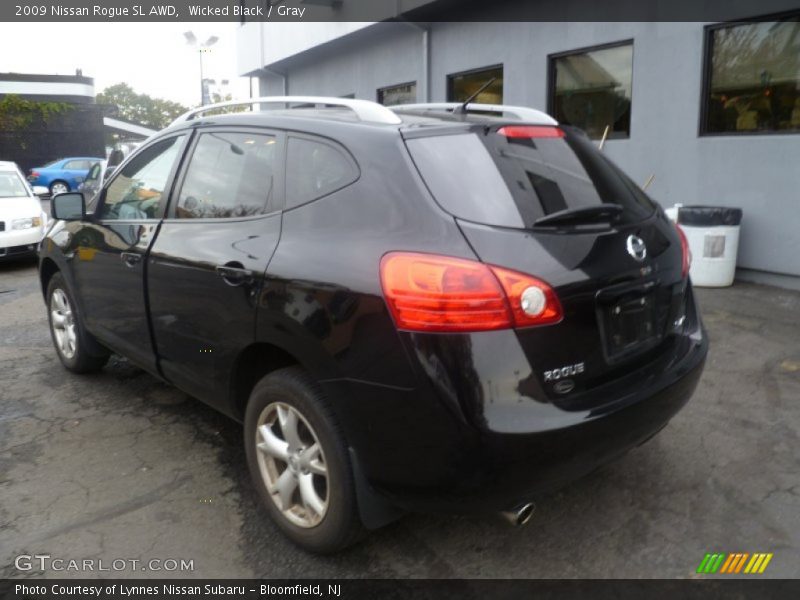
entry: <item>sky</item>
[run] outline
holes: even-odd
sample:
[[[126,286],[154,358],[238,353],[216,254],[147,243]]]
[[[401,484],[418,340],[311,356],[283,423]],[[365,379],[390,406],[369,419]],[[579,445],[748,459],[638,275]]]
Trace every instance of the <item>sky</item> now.
[[[111,85],[122,82],[129,84],[136,92],[176,101],[188,106],[200,104],[199,52],[187,44],[183,32],[192,30],[201,42],[215,34],[220,40],[203,56],[205,77],[217,80],[228,79],[231,85],[225,90],[211,90],[232,94],[235,99],[249,97],[249,79],[238,77],[236,65],[236,31],[239,23],[102,23],[0,23],[0,72],[73,75],[79,67],[85,76],[94,78],[96,94]]]

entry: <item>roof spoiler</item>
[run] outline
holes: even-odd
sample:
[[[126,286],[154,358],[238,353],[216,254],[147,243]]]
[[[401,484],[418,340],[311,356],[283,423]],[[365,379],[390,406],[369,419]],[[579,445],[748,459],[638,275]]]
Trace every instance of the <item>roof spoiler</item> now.
[[[528,107],[489,104],[469,103],[466,107],[466,112],[494,113],[500,116],[507,116],[522,121],[544,125],[558,125],[557,121],[542,111]],[[404,104],[390,107],[394,112],[445,112],[452,113],[464,104],[456,102],[440,103]]]

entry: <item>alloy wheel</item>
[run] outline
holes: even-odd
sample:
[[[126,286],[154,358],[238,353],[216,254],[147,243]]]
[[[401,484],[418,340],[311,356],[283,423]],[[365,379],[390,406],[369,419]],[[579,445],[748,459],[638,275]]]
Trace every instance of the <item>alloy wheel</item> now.
[[[317,435],[305,417],[294,407],[284,403],[274,402],[265,407],[258,419],[255,439],[258,464],[263,481],[272,500],[278,509],[288,521],[300,527],[310,528],[319,524],[327,512],[329,500],[328,472],[324,454]]]
[[[56,288],[52,293],[50,305],[51,326],[59,352],[67,359],[71,359],[75,354],[77,347],[77,335],[73,311],[68,298],[62,289]]]
[[[51,189],[51,197],[59,194],[65,193],[69,191],[69,189],[66,184],[59,182],[52,184]]]

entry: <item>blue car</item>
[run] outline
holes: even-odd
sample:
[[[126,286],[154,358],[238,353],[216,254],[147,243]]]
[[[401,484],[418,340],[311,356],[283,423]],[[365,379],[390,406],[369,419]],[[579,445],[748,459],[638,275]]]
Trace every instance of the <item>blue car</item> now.
[[[27,180],[33,185],[39,185],[49,188],[51,195],[77,190],[79,185],[85,178],[89,170],[93,164],[104,159],[93,157],[70,157],[56,160],[44,166],[32,168]]]

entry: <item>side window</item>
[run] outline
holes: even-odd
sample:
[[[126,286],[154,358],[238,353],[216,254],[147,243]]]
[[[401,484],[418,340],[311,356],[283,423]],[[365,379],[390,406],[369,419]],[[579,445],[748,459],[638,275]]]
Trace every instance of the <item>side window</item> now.
[[[73,161],[69,161],[65,164],[63,168],[66,170],[76,170],[81,169],[79,165],[80,161],[74,160]]]
[[[241,217],[261,214],[275,209],[275,174],[280,157],[276,137],[272,135],[237,132],[207,132],[200,136],[193,152],[179,196],[175,212],[176,218],[220,218]]]
[[[93,181],[99,179],[101,167],[100,163],[95,163],[92,167],[87,175],[85,180],[86,182]]]
[[[122,171],[116,174],[105,193],[105,200],[101,208],[99,218],[124,220],[135,219],[151,219],[157,216],[159,208],[166,200],[168,179],[179,153],[184,136],[180,135],[158,142],[144,150],[131,159]]]
[[[359,175],[356,167],[344,151],[327,142],[291,137],[288,142],[286,177],[286,209],[298,206],[336,191],[354,182]]]

